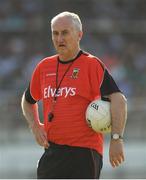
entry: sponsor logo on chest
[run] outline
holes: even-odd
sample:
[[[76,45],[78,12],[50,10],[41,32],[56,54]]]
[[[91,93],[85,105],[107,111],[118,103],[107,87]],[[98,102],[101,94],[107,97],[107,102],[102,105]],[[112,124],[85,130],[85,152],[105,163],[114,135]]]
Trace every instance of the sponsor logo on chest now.
[[[64,96],[66,98],[69,96],[75,96],[76,92],[76,88],[70,87],[62,87],[58,89],[57,94],[56,93],[56,88],[54,88],[50,86],[49,86],[45,88],[44,89],[44,93],[43,91],[44,97],[44,99],[51,97],[57,96],[56,97]]]

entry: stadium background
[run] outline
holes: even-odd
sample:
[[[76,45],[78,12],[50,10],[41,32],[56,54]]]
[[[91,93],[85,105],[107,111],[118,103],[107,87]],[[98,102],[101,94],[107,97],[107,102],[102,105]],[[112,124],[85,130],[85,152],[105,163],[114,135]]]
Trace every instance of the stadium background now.
[[[81,43],[83,49],[96,55],[104,61],[120,87],[125,94],[128,100],[128,120],[125,132],[125,141],[126,161],[122,166],[114,170],[111,167],[108,161],[108,150],[109,136],[105,136],[104,167],[102,173],[102,178],[146,178],[146,102],[146,27],[146,0],[51,0],[0,0],[0,178],[35,178],[35,171],[37,162],[43,150],[35,143],[31,133],[28,128],[22,114],[20,106],[21,97],[24,90],[28,84],[32,70],[40,59],[55,53],[52,45],[50,31],[50,21],[53,16],[60,12],[68,10],[79,14],[83,23],[84,32],[84,36]]]

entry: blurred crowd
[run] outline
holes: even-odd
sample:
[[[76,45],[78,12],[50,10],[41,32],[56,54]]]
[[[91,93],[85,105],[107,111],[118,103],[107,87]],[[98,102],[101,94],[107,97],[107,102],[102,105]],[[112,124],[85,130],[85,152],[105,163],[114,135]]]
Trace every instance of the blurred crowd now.
[[[33,69],[38,61],[39,61],[44,57],[55,53],[52,46],[50,44],[51,40],[51,36],[49,28],[48,17],[50,18],[62,11],[66,10],[75,12],[79,14],[82,20],[85,33],[81,43],[84,50],[92,53],[99,57],[104,62],[124,93],[129,97],[146,95],[146,85],[145,81],[146,77],[146,59],[145,61],[146,53],[146,40],[145,35],[146,31],[143,30],[146,25],[144,22],[146,19],[146,10],[145,12],[146,3],[142,0],[141,1],[137,0],[92,0],[62,0],[61,2],[58,0],[50,1],[52,0],[0,0],[0,93],[14,90],[19,88],[21,93],[28,84]]]

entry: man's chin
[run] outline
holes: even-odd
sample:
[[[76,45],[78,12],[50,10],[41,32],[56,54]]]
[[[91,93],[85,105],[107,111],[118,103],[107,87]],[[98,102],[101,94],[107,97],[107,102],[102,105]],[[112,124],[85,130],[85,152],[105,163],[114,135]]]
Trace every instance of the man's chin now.
[[[59,54],[62,54],[67,53],[67,49],[65,48],[59,48],[58,51]]]

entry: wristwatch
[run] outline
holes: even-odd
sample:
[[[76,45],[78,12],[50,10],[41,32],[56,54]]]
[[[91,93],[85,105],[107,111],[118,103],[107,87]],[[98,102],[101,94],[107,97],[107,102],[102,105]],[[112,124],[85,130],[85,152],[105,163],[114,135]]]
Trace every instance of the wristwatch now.
[[[124,138],[119,134],[115,133],[113,134],[111,134],[111,139],[115,140],[122,139]]]

